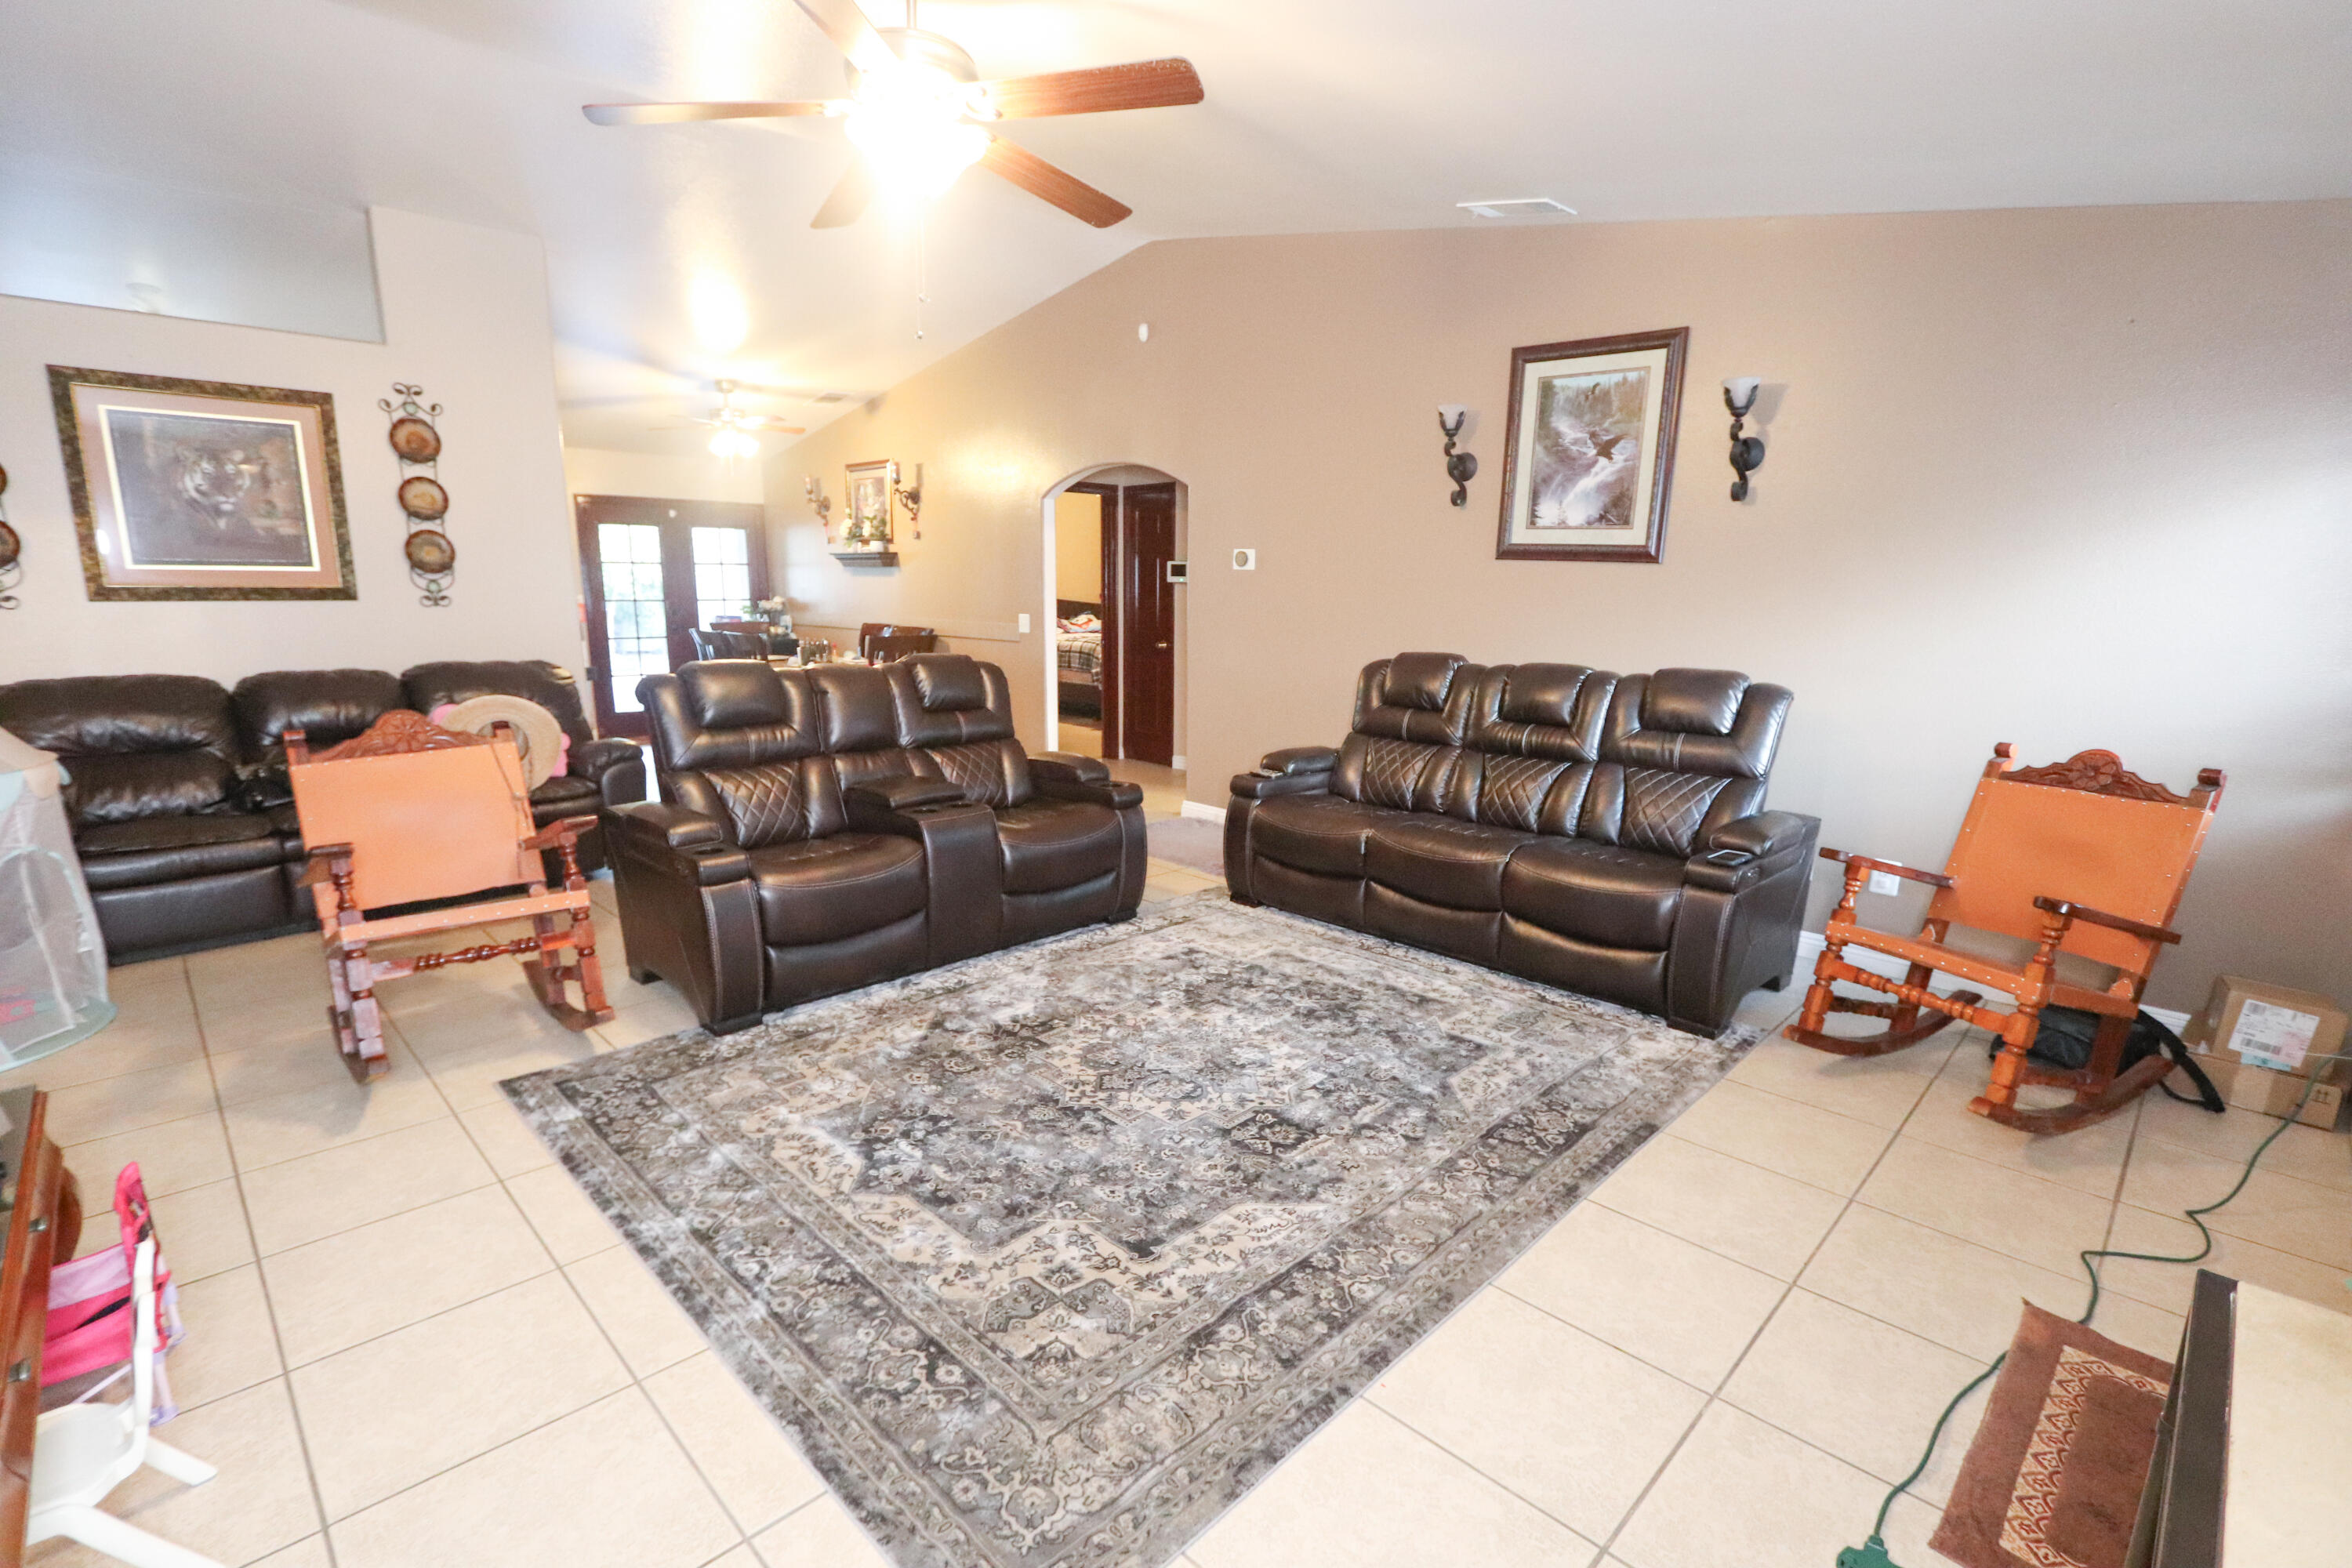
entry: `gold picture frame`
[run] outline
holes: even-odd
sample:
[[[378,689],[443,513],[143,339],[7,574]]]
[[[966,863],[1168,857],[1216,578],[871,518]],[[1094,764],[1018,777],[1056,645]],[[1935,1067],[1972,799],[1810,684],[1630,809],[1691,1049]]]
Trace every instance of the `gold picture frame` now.
[[[1611,561],[1657,564],[1663,558],[1688,327],[1523,347],[1513,353],[1496,558],[1507,560]]]
[[[89,597],[92,601],[351,600],[356,595],[331,394],[51,365],[47,369]]]

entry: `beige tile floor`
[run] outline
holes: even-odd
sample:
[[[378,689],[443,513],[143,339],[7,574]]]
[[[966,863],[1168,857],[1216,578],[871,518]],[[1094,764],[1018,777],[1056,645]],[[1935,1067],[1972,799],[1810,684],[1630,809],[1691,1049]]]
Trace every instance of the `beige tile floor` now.
[[[499,1095],[499,1078],[665,1034],[691,1021],[671,990],[627,981],[604,882],[597,888],[618,1016],[585,1037],[549,1024],[508,962],[387,985],[395,1066],[372,1090],[352,1086],[324,1039],[316,943],[302,937],[128,966],[112,976],[122,1018],[103,1036],[21,1073],[49,1089],[70,1163],[95,1194],[127,1158],[143,1163],[193,1331],[172,1365],[184,1409],[171,1440],[221,1465],[217,1481],[193,1490],[145,1475],[116,1493],[113,1509],[227,1563],[290,1568],[880,1568],[879,1554]],[[1966,1114],[1982,1055],[1973,1036],[1868,1062],[1833,1059],[1772,1038],[1187,1549],[1185,1568],[1824,1567],[1863,1531],[1947,1397],[2008,1342],[2021,1296],[2072,1316],[2083,1302],[2073,1251],[2105,1241],[2165,1250],[2194,1233],[2165,1211],[2219,1194],[2268,1123],[2244,1111],[2214,1120],[2157,1098],[2094,1131],[2039,1143]],[[2241,1205],[2217,1216],[2219,1268],[2340,1310],[2352,1310],[2352,1139],[2291,1128]],[[2191,1271],[2116,1264],[2097,1325],[2130,1344],[2170,1355]],[[1978,1412],[1973,1406],[1889,1524],[1896,1561],[1916,1568]],[[1154,900],[1211,885],[1191,872],[1154,863]],[[1775,1026],[1796,998],[1759,992],[1745,1017]],[[46,1568],[98,1561],[57,1542],[34,1553]]]

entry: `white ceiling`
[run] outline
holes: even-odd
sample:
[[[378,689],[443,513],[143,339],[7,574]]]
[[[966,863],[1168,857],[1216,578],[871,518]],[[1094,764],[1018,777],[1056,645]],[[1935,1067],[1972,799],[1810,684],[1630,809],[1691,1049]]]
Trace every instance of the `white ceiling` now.
[[[849,156],[834,122],[596,129],[577,113],[591,100],[838,96],[840,58],[788,0],[21,0],[0,12],[0,177],[131,180],[344,211],[376,204],[540,234],[548,243],[569,438],[589,446],[693,451],[697,432],[661,428],[721,374],[806,392],[876,393],[1150,238],[1478,224],[1453,208],[1464,199],[1550,195],[1580,212],[1570,221],[2352,195],[2352,6],[2340,0],[1972,0],[1972,4],[1576,0],[925,0],[920,23],[963,44],[992,77],[1182,54],[1207,85],[1203,106],[1018,124],[1013,137],[1136,208],[1126,225],[1097,232],[976,171],[916,223],[877,214],[844,231],[805,226]],[[753,404],[816,425],[832,411],[791,394]],[[924,338],[915,337],[919,251],[929,254]],[[880,25],[901,21],[900,0],[862,0]]]

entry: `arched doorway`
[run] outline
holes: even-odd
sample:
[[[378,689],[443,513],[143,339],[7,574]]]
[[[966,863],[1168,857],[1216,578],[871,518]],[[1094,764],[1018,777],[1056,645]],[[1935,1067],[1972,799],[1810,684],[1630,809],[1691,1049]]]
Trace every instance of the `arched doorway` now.
[[[1047,490],[1043,507],[1045,637],[1045,731],[1047,746],[1183,772],[1184,756],[1186,488],[1175,476],[1144,465],[1105,463],[1080,469]]]

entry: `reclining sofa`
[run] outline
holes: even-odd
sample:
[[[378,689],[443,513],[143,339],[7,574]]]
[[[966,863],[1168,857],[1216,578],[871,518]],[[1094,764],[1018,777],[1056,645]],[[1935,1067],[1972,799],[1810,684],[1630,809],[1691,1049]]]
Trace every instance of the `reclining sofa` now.
[[[491,693],[525,697],[550,709],[571,738],[567,770],[531,792],[532,815],[538,826],[645,796],[643,753],[634,742],[593,737],[568,670],[541,660],[425,663],[397,676],[373,669],[285,670],[248,676],[231,690],[208,679],[173,674],[69,678],[0,684],[0,727],[61,758],[70,778],[65,796],[76,846],[112,963],[316,926],[310,896],[295,894],[306,861],[285,771],[284,732],[303,729],[314,749],[352,739],[393,708],[421,710]],[[583,869],[604,864],[600,834],[581,843]]]
[[[1340,746],[1277,751],[1234,780],[1223,847],[1231,896],[1380,935],[1662,1016],[1677,1028],[1716,1036],[1755,987],[1782,988],[1792,970],[1819,819],[1764,809],[1768,778],[1791,693],[1734,672],[1680,668],[1627,677],[1559,663],[1480,667],[1452,654],[1406,653],[1368,665],[1360,679],[1352,731]]]
[[[729,1032],[795,1004],[1086,925],[1130,919],[1141,900],[1146,853],[1139,786],[1112,781],[1101,761],[1060,752],[1028,756],[1013,735],[1006,680],[1000,668],[957,655],[920,655],[880,668],[850,666],[778,670],[759,660],[702,660],[641,680],[637,691],[650,720],[662,803],[618,806],[609,818],[618,903],[632,975],[669,980],[688,996],[706,1027]]]

